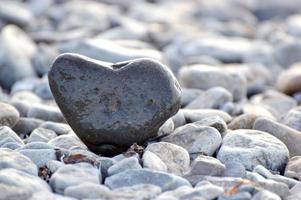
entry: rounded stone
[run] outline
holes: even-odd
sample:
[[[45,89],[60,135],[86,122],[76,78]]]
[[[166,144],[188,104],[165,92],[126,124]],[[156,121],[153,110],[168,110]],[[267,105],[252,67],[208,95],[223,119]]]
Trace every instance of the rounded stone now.
[[[289,152],[285,144],[275,137],[265,132],[255,130],[240,129],[230,132],[224,137],[222,145],[216,157],[223,163],[230,161],[240,162],[244,165],[247,170],[251,170],[258,165],[262,165],[268,169],[274,171],[282,171],[287,163],[289,156]]]
[[[157,136],[157,132],[161,125],[169,118],[177,112],[180,106],[180,87],[177,81],[169,69],[165,66],[156,61],[149,59],[137,59],[113,64],[91,59],[87,57],[75,54],[63,54],[56,59],[49,73],[49,82],[52,92],[57,103],[71,127],[83,142],[94,152],[108,155],[112,154],[116,154],[124,150],[134,143],[142,144],[150,138]]]
[[[0,102],[0,126],[5,126],[12,127],[16,124],[19,119],[19,113],[16,108],[8,104]]]

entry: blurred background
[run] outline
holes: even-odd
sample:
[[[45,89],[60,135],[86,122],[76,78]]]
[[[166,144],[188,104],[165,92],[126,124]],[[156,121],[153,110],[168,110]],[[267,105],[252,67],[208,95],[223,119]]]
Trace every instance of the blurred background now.
[[[179,80],[183,88],[190,87],[206,90],[210,87],[200,85],[196,86],[187,81],[186,69],[192,66],[216,68],[221,68],[226,71],[243,74],[247,81],[247,93],[248,97],[263,91],[267,88],[275,88],[290,95],[299,94],[300,87],[282,88],[284,77],[279,75],[301,61],[301,0],[159,0],[22,0],[0,0],[0,85],[2,89],[1,99],[9,98],[8,93],[12,95],[21,91],[30,91],[46,101],[53,98],[48,86],[47,73],[54,58],[61,53],[68,52],[80,53],[89,57],[109,62],[116,62],[143,57],[149,57],[159,60],[169,66]],[[224,85],[216,82],[217,86]],[[234,100],[241,100],[236,98],[234,93]],[[300,82],[299,78],[294,81]]]

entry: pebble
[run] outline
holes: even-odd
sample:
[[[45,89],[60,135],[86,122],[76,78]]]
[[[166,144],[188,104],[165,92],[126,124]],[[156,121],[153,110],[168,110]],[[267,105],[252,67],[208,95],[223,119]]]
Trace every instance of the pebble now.
[[[182,88],[181,97],[181,106],[184,107],[188,105],[201,95],[204,93],[203,91],[199,89],[189,88]]]
[[[214,128],[218,130],[222,136],[226,131],[227,129],[227,124],[225,122],[221,117],[217,116],[209,116],[209,117],[201,119],[201,120],[195,122],[193,123],[199,126],[209,126]]]
[[[103,198],[105,199],[109,197],[113,196],[111,191],[110,190],[110,189],[103,185],[97,184],[90,182],[83,182],[76,185],[72,185],[66,188],[65,187],[64,194],[65,196],[74,197],[72,198],[79,199],[99,199]]]
[[[7,126],[11,128],[18,122],[20,114],[19,113],[17,110],[17,109],[10,105],[2,102],[0,102],[0,126]]]
[[[187,105],[185,108],[190,109],[219,109],[224,103],[228,102],[232,102],[233,100],[232,94],[229,91],[222,87],[212,87],[201,94]]]
[[[171,134],[174,130],[174,123],[172,119],[173,118],[169,118],[159,129],[158,132],[158,136],[162,136]]]
[[[184,114],[181,109],[175,114],[175,115],[171,117],[173,121],[174,125],[174,129],[186,124],[186,120]]]
[[[56,134],[54,131],[48,129],[42,128],[41,129],[40,127],[36,129],[32,131],[32,132],[28,138],[27,137],[27,142],[46,142],[46,143],[50,140],[58,136]]]
[[[161,191],[173,190],[181,186],[190,186],[189,182],[183,178],[179,176],[168,173],[155,171],[148,169],[137,169],[133,170],[128,170],[114,175],[107,178],[106,177],[105,183],[109,188],[113,189],[141,184],[152,184],[158,186],[163,190]]]
[[[17,152],[6,149],[2,149],[1,147],[0,152],[0,158],[1,156],[0,164],[0,168],[1,170],[5,169],[10,168],[22,171],[32,175],[37,176],[38,174],[37,166],[28,158]]]
[[[186,149],[192,157],[196,157],[198,155],[203,154],[208,155],[210,156],[214,154],[217,149],[218,149],[222,142],[222,138],[220,133],[215,128],[203,126],[194,123],[190,123],[185,125],[178,128],[171,134],[163,138],[162,137],[162,141],[172,143],[180,146]]]
[[[255,130],[239,129],[241,130],[236,130],[229,133],[224,137],[222,145],[218,152],[217,157],[221,162],[232,161],[240,162],[244,165],[247,170],[251,170],[258,165],[262,165],[268,169],[274,171],[279,171],[283,170],[288,160],[289,156],[289,152],[285,144],[275,137],[267,133],[260,131]]]
[[[295,108],[290,110],[286,115],[281,122],[286,125],[300,132],[301,132],[301,126],[299,122],[301,118],[301,107],[295,107]]]
[[[140,164],[139,163],[138,159],[134,157],[130,157],[122,160],[113,165],[109,168],[108,169],[108,176],[112,176],[113,175],[127,170],[134,169],[140,169],[142,168]]]
[[[202,65],[196,65],[188,67],[182,68],[179,72],[179,81],[182,87],[193,88],[205,90],[218,86],[222,87],[226,89],[232,93],[234,101],[238,101],[243,99],[246,97],[247,87],[246,81],[245,77],[240,74],[227,72],[217,67]]]
[[[48,144],[54,146],[58,148],[71,149],[73,147],[78,147],[82,149],[87,149],[87,147],[83,143],[77,136],[72,134],[67,134],[69,135],[61,135],[50,140],[49,140]]]
[[[61,122],[61,123],[66,121],[65,120],[64,117],[58,108],[50,106],[39,104],[35,104],[31,105],[27,113],[27,117],[32,118],[34,118],[46,121]]]
[[[63,194],[65,189],[71,186],[75,186],[80,184],[84,182],[89,182],[97,184],[100,184],[101,180],[101,177],[98,170],[91,165],[87,163],[77,163],[79,164],[67,165],[62,166],[51,176],[50,181],[50,185],[55,192],[61,194]]]
[[[50,192],[51,190],[47,183],[38,177],[16,169],[10,168],[6,169],[4,169],[0,170],[0,178],[1,190],[0,188],[1,195],[1,199],[29,199],[33,194],[33,193],[41,191],[46,192]]]
[[[202,175],[215,176],[220,176],[224,173],[225,167],[225,165],[223,164],[218,160],[213,157],[200,155],[194,159],[191,165],[191,169],[190,170],[186,176]]]
[[[6,126],[0,126],[0,146],[8,142],[14,142],[22,144],[24,144],[24,143],[18,135],[10,128]]]
[[[225,169],[223,175],[221,176],[228,177],[241,177],[241,178],[245,177],[246,173],[246,171],[245,167],[241,162],[231,161],[227,161],[223,164],[225,165]]]
[[[251,199],[254,200],[281,200],[281,198],[277,195],[276,194],[271,192],[267,190],[263,190],[255,194],[253,198]]]
[[[19,135],[26,135],[30,134],[33,130],[39,127],[43,122],[43,121],[39,119],[31,118],[21,117],[17,123],[13,128],[14,131]]]
[[[218,116],[222,118],[226,123],[230,122],[232,119],[232,117],[227,113],[220,110],[212,109],[182,109],[182,111],[185,117],[186,121],[187,122],[189,123],[199,121],[205,118],[213,116]]]
[[[301,155],[301,149],[299,145],[299,142],[301,142],[301,133],[289,127],[272,120],[265,118],[259,118],[255,121],[253,129],[254,127],[254,129],[266,132],[272,135],[280,140],[286,145],[289,150],[290,156],[296,156]]]
[[[162,192],[161,188],[158,186],[150,184],[137,184],[137,185],[126,187],[117,188],[112,191],[113,195],[113,199],[135,199],[139,200],[148,199],[153,199]]]
[[[145,151],[149,151],[153,153],[162,160],[162,162],[166,165],[167,169],[168,172],[177,175],[182,175],[186,172],[188,171],[190,164],[190,157],[188,151],[182,147],[171,143],[165,142],[159,142],[157,143],[153,143],[148,145]]]
[[[258,117],[257,115],[249,113],[245,113],[247,114],[240,115],[232,120],[228,125],[228,128],[232,130],[241,129],[252,129],[255,121]]]
[[[40,168],[41,167],[45,166],[50,160],[56,160],[57,158],[56,151],[53,149],[19,149],[18,152],[31,159],[36,166]]]
[[[301,180],[301,156],[293,156],[295,157],[291,157],[288,162],[285,169],[284,175],[287,177],[294,178],[298,180]]]
[[[151,151],[148,150],[144,152],[142,159],[143,164],[143,168],[147,168],[158,171],[167,172],[168,170],[166,165],[156,154],[151,152]]]
[[[67,124],[63,123],[51,122],[52,121],[48,121],[44,122],[38,127],[47,129],[52,130],[58,135],[65,135],[72,131],[71,127]]]
[[[155,61],[148,59],[141,59],[112,64],[104,63],[74,54],[64,54],[57,58],[53,65],[49,74],[49,81],[51,89],[58,104],[65,116],[67,121],[77,134],[86,144],[92,151],[104,154],[114,154],[136,142],[141,143],[152,137],[156,136],[158,128],[170,117],[177,112],[180,106],[180,88],[176,80],[170,71],[163,65]],[[83,88],[80,93],[73,93],[74,86]],[[124,77],[128,80],[125,85],[119,86]],[[94,75],[100,82],[92,81]],[[82,68],[83,63],[91,67]],[[143,93],[145,90],[149,91],[147,94]],[[100,108],[95,110],[96,104]],[[155,77],[149,75],[156,73]],[[104,85],[103,80],[106,80],[106,85]],[[85,117],[89,112],[89,118]],[[134,73],[139,73],[138,77]],[[169,98],[168,102],[164,99]],[[97,87],[102,84],[101,88]],[[98,99],[100,94],[101,100]],[[61,76],[62,73],[66,75]]]

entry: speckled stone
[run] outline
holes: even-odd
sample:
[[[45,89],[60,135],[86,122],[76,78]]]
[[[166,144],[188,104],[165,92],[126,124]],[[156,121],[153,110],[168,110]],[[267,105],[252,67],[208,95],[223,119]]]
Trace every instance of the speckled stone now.
[[[82,141],[94,152],[108,155],[112,154],[116,154],[123,151],[135,142],[139,144],[143,143],[150,138],[155,137],[159,128],[166,120],[177,112],[180,106],[180,87],[174,76],[167,67],[151,59],[139,59],[112,64],[99,61],[75,54],[63,54],[55,60],[49,74],[49,83],[53,94],[57,103],[64,115],[67,121]]]

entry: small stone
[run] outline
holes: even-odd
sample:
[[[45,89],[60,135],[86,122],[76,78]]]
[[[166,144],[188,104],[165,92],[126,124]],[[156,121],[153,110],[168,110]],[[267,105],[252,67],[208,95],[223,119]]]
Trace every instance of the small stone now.
[[[49,73],[49,83],[55,99],[71,127],[86,145],[94,152],[104,154],[117,154],[124,150],[134,143],[141,144],[150,138],[155,137],[160,126],[169,118],[178,111],[180,104],[180,87],[173,75],[167,67],[154,60],[146,59],[140,59],[111,64],[90,59],[86,57],[74,54],[63,54],[56,59]],[[78,92],[74,93],[74,88],[81,88]]]
[[[171,117],[170,119],[169,119],[159,128],[158,132],[158,136],[168,135],[171,134],[174,130],[174,123]]]
[[[295,107],[295,108],[290,110],[286,115],[282,121],[282,123],[300,132],[301,132],[301,126],[300,122],[301,118],[301,107]]]
[[[193,88],[205,90],[218,86],[222,87],[226,89],[232,93],[235,102],[244,99],[246,96],[247,89],[247,85],[245,77],[238,73],[231,73],[220,68],[219,67],[202,65],[195,65],[191,66],[182,68],[179,72],[179,81],[182,87]]]
[[[232,94],[229,91],[222,87],[213,87],[209,89],[201,94],[187,105],[185,108],[190,109],[219,109],[224,103],[228,102],[232,102],[233,100]]]
[[[267,118],[258,118],[255,122],[253,128],[254,129],[266,132],[277,138],[283,142],[287,147],[289,149],[290,155],[291,156],[296,156],[301,155],[301,148],[299,144],[300,144],[301,140],[301,133],[289,127],[274,121]]]
[[[64,163],[56,160],[49,160],[46,164],[46,166],[50,171],[52,174],[56,172],[60,167],[64,166]]]
[[[198,89],[188,88],[183,88],[181,94],[181,106],[184,107],[191,103],[192,102],[199,96],[204,93],[203,92],[203,91]]]
[[[174,129],[186,124],[186,120],[184,114],[181,109],[173,116],[172,115],[172,119],[174,123]]]
[[[102,177],[105,179],[108,175],[108,169],[116,163],[116,161],[114,159],[106,157],[100,157],[99,160],[101,164],[101,169]]]
[[[271,192],[267,190],[263,190],[257,193],[253,196],[252,200],[281,200],[281,198],[277,195],[276,194]]]
[[[48,161],[52,160],[56,160],[57,158],[55,150],[51,149],[22,149],[18,152],[29,158],[39,167],[45,166]]]
[[[24,143],[18,135],[12,130],[9,127],[5,126],[0,126],[0,146],[8,142],[15,142],[20,144],[24,144]]]
[[[44,105],[40,104],[33,104],[29,109],[27,113],[27,117],[31,118],[35,118],[40,119],[46,121],[61,122],[65,122],[65,120],[62,114],[58,108],[51,106]]]
[[[188,171],[190,164],[190,158],[188,153],[185,149],[180,146],[171,143],[163,142],[157,142],[159,143],[155,143],[149,144],[145,150],[153,153],[160,158],[167,167],[168,172],[171,173],[178,175],[182,175],[186,172]]]
[[[50,192],[51,190],[47,183],[38,177],[27,173],[25,172],[10,168],[8,169],[4,169],[0,170],[0,182],[1,188],[0,186],[1,199],[5,200],[10,199],[30,199],[33,193],[41,191]]]
[[[43,122],[40,126],[41,128],[45,128],[46,129],[52,130],[58,135],[65,135],[72,131],[71,127],[68,124],[62,123],[53,122],[49,121],[45,121],[47,122]]]
[[[38,191],[40,192],[36,192],[31,196],[30,200],[42,200],[40,199],[47,200],[77,200],[74,198],[65,196],[50,192],[42,191]]]
[[[161,191],[173,190],[181,186],[190,186],[190,183],[186,180],[178,176],[171,174],[163,172],[154,171],[149,169],[137,169],[135,170],[128,170],[114,175],[110,177],[106,178],[105,183],[109,188],[114,189],[122,187],[133,186],[139,184],[152,184],[158,186],[163,190]]]
[[[209,116],[209,117],[201,119],[201,120],[194,122],[194,124],[202,126],[208,126],[212,127],[216,129],[223,135],[227,129],[227,125],[223,119],[221,117],[217,116]]]
[[[223,164],[218,160],[212,157],[208,156],[204,156],[200,155],[192,162],[190,171],[186,175],[186,176],[201,175],[217,176],[221,176],[224,172],[225,168],[225,165]]]
[[[232,130],[241,129],[252,129],[255,121],[259,116],[250,113],[246,113],[246,114],[241,115],[235,118],[228,124],[228,128]]]
[[[225,195],[219,197],[217,200],[251,200],[252,196],[249,192],[238,192],[234,194],[229,196]]]
[[[55,138],[51,139],[48,143],[49,144],[59,148],[69,149],[73,147],[78,147],[83,149],[87,149],[87,148],[77,136],[72,134],[67,134],[69,135],[61,135]]]
[[[292,156],[286,166],[284,174],[287,177],[294,178],[300,180],[301,180],[301,156],[294,156],[293,158]]]
[[[210,127],[202,126],[200,126],[194,123],[192,124],[187,124],[178,128],[171,134],[166,137],[162,138],[162,141],[167,142],[169,142],[180,146],[184,148],[188,151],[190,155],[195,157],[196,156],[200,154],[204,154],[210,156],[214,154],[221,144],[222,140],[221,134],[214,128]]]
[[[16,124],[19,119],[19,112],[12,106],[8,104],[0,102],[0,126],[7,126],[11,128]]]
[[[140,164],[139,163],[138,159],[134,157],[129,157],[131,158],[126,158],[118,162],[112,166],[108,169],[108,175],[111,176],[118,173],[128,170],[133,169],[140,169],[142,168]]]
[[[143,168],[147,168],[158,171],[167,172],[168,169],[167,168],[166,164],[155,154],[148,150],[144,152],[142,159],[143,164]]]
[[[37,176],[38,174],[37,166],[28,158],[17,152],[9,150],[1,149],[0,150],[0,158],[1,156],[0,163],[0,170],[6,169],[7,168],[11,168],[25,172],[29,174]]]
[[[210,109],[182,109],[182,111],[185,117],[187,123],[190,123],[202,120],[202,119],[207,118],[213,116],[218,116],[222,118],[226,123],[229,123],[231,121],[232,117],[227,113],[220,110]]]
[[[40,128],[38,128],[34,130],[33,131],[30,135],[28,139],[27,137],[27,142],[46,142],[46,143],[50,140],[58,136],[56,134],[54,131],[48,129],[42,128],[38,127]]]
[[[161,188],[158,186],[150,184],[137,184],[139,185],[135,185],[128,187],[123,187],[114,189],[112,192],[114,194],[112,199],[133,199],[138,200],[149,199],[153,199],[162,192]]]
[[[246,173],[246,170],[244,166],[241,162],[229,161],[228,161],[224,163],[226,167],[226,170],[225,168],[223,176],[226,177],[241,177],[241,178],[245,177]]]
[[[71,186],[79,185],[80,184],[84,182],[89,182],[97,184],[100,184],[101,181],[99,175],[99,170],[98,170],[91,165],[87,163],[80,163],[76,164],[70,165],[65,165],[61,167],[51,176],[50,180],[50,184],[52,188],[56,193],[63,194],[65,189]]]
[[[289,156],[289,152],[287,148],[280,140],[273,136],[267,133],[260,131],[254,130],[241,129],[230,132],[224,137],[222,145],[216,157],[222,162],[233,161],[241,162],[245,166],[247,170],[252,170],[255,166],[260,165],[264,166],[268,169],[274,171],[282,171],[287,163]]]
[[[65,196],[69,196],[78,199],[98,199],[110,197],[112,196],[112,191],[111,193],[110,189],[103,185],[97,184],[90,182],[84,182],[77,185],[72,185],[68,187],[64,190],[64,194]]]
[[[29,118],[21,117],[17,123],[13,128],[14,131],[19,135],[24,135],[22,136],[28,135],[35,129],[39,127],[43,122],[42,120],[37,119],[33,118]]]

